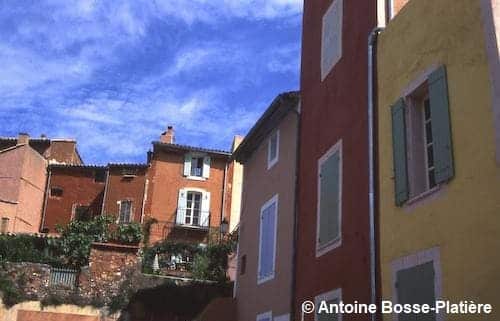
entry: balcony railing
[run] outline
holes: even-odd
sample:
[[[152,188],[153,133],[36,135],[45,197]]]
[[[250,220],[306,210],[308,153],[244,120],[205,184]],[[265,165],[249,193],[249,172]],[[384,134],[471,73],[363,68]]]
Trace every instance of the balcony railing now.
[[[219,227],[201,227],[189,225],[180,225],[175,222],[159,221],[151,225],[150,230],[150,235],[152,243],[167,239],[185,241],[193,241],[205,243],[209,243],[218,242],[220,238],[220,231]]]
[[[204,229],[208,229],[210,225],[210,211],[205,211],[197,210],[199,211],[194,211],[190,209],[182,208],[177,209],[175,225],[181,227],[185,228]],[[196,213],[196,215],[192,214]]]

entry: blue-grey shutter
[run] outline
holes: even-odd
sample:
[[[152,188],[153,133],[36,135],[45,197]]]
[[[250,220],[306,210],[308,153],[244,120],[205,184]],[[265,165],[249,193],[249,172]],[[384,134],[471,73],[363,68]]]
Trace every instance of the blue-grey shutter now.
[[[446,71],[445,67],[441,66],[429,76],[428,82],[431,117],[431,124],[432,130],[435,173],[435,177],[436,183],[441,183],[450,180],[454,175],[454,169],[452,147],[451,131],[449,109],[448,93]]]
[[[321,164],[320,171],[320,223],[318,241],[320,246],[324,245],[336,239],[340,236],[340,197],[340,153],[336,152]]]
[[[180,225],[184,225],[185,224],[185,220],[187,203],[187,191],[184,189],[180,189],[179,192],[177,208],[176,223],[176,224]]]
[[[259,278],[264,278],[269,276],[273,274],[274,268],[274,256],[275,224],[276,206],[275,202],[263,211],[261,218],[261,227],[260,250],[260,255]]]
[[[318,313],[316,314],[317,318],[316,317],[317,321],[337,321],[338,319],[338,315],[334,313],[328,313],[322,312],[324,313]],[[329,306],[331,304],[339,304],[340,302],[338,298],[335,299],[327,301],[327,305]],[[322,302],[318,302],[319,305]]]
[[[406,127],[405,114],[406,106],[404,100],[401,98],[391,107],[392,119],[393,156],[395,190],[395,201],[397,206],[400,206],[409,199],[409,190],[407,170],[407,158],[406,135]]]
[[[435,280],[433,262],[428,262],[414,267],[398,271],[396,277],[396,285],[398,301],[399,304],[428,304],[431,306],[435,306]],[[399,321],[435,321],[436,317],[434,312],[426,314],[399,314]]]

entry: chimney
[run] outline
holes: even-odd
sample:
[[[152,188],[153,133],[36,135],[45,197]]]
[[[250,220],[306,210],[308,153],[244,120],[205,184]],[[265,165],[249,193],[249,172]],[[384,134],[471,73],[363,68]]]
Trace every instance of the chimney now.
[[[163,143],[173,144],[175,141],[174,131],[173,126],[168,126],[166,132],[162,133],[160,137],[160,141]]]
[[[19,133],[17,143],[17,145],[24,145],[29,143],[30,136],[26,133]]]

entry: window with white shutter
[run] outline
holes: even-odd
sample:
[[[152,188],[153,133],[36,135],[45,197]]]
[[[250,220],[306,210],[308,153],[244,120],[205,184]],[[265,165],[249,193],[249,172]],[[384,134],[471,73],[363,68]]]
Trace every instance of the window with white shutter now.
[[[258,285],[274,278],[275,268],[276,246],[277,223],[278,205],[278,195],[276,195],[268,201],[262,206],[260,216],[259,250],[259,254],[258,275],[257,279]]]

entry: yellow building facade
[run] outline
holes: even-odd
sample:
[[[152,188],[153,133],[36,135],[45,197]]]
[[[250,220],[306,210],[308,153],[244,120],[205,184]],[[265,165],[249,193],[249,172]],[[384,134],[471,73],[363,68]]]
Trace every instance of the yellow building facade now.
[[[500,163],[498,159],[498,77],[498,45],[495,39],[498,1],[444,0],[412,0],[390,21],[379,36],[377,46],[378,125],[379,195],[380,274],[382,299],[398,303],[422,303],[440,299],[458,303],[465,300],[492,305],[492,311],[490,315],[464,314],[445,315],[432,313],[419,317],[383,314],[383,320],[500,320]]]

